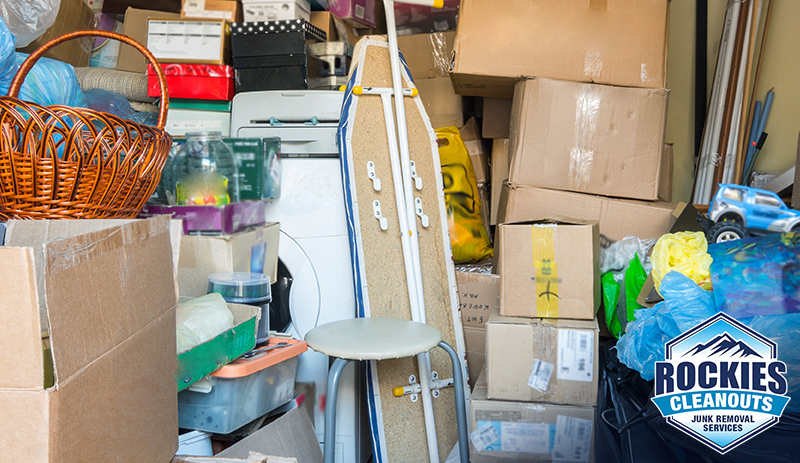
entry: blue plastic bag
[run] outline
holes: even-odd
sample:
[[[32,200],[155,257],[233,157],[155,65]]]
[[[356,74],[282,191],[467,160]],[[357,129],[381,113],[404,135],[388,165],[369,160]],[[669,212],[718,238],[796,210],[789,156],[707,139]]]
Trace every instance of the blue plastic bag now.
[[[126,97],[118,93],[102,89],[90,89],[84,93],[88,107],[97,111],[113,114],[121,118],[141,124],[153,126],[157,125],[158,113],[152,112],[138,112],[133,109]]]
[[[18,68],[15,56],[15,38],[6,25],[1,16],[0,18],[0,89],[5,94]]]
[[[655,361],[664,361],[665,343],[717,313],[713,293],[703,289],[687,276],[673,270],[664,276],[661,285],[661,291],[664,301],[651,308],[640,309],[635,312],[636,319],[628,324],[627,331],[620,339],[617,345],[619,359],[627,366],[640,372],[641,376],[648,381],[654,379]]]
[[[47,58],[40,58],[26,76],[17,98],[23,101],[32,102],[45,106],[52,105],[61,105],[73,107],[87,107],[85,98],[72,66],[64,62]],[[21,65],[28,55],[23,53],[16,53],[17,65]],[[2,89],[6,95],[9,88]]]

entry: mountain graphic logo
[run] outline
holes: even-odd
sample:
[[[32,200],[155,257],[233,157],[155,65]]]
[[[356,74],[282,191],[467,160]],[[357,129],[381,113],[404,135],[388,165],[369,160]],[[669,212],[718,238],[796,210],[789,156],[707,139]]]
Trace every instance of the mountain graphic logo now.
[[[698,343],[684,354],[683,357],[696,355],[704,352],[708,357],[718,356],[716,357],[729,357],[744,358],[753,356],[761,358],[763,357],[741,340],[736,340],[726,332],[715,337],[706,343]]]

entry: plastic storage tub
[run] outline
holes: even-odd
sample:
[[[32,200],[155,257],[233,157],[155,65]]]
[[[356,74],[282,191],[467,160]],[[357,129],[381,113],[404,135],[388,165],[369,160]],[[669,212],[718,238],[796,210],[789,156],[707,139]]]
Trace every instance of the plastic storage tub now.
[[[179,427],[221,434],[227,434],[260,417],[293,399],[298,356],[307,350],[305,341],[289,339],[272,338],[267,345],[252,351],[255,355],[247,359],[243,356],[218,370],[208,377],[212,391],[205,393],[189,389],[178,393],[178,411]],[[281,343],[288,343],[283,347],[272,348]]]

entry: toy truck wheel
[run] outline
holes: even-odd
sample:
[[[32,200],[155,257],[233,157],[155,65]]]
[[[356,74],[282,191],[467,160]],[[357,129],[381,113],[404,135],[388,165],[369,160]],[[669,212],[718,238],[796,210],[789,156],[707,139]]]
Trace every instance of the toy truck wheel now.
[[[708,233],[709,243],[718,243],[746,238],[749,235],[740,222],[734,221],[721,221],[712,226]]]

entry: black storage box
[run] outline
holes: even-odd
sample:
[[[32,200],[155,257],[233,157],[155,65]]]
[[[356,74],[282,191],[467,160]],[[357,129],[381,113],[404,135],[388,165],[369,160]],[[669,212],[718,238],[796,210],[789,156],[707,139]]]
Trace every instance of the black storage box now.
[[[320,76],[320,66],[317,59],[303,54],[297,55],[248,57],[242,58],[234,58],[235,88],[237,93],[253,91],[280,90],[304,90],[309,88],[308,77],[314,78]]]

